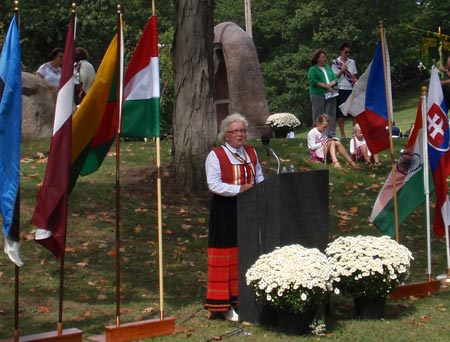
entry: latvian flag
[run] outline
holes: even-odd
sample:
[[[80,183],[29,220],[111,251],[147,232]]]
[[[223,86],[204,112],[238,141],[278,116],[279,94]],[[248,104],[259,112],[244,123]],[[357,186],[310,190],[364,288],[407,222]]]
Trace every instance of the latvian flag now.
[[[55,111],[55,117],[49,155],[43,182],[38,194],[35,210],[31,221],[37,228],[34,240],[47,248],[58,258],[62,256],[64,252],[66,238],[69,183],[71,171],[72,118],[74,86],[73,72],[74,62],[73,58],[74,52],[74,37],[76,17],[74,13],[69,25],[64,52],[64,58]]]

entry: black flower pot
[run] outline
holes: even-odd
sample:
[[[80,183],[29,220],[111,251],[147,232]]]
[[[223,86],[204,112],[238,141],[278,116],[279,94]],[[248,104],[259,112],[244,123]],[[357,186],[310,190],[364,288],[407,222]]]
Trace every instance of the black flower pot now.
[[[362,297],[355,297],[354,299],[356,315],[358,319],[379,319],[384,317],[386,302],[386,296],[378,297],[370,297],[364,296]]]

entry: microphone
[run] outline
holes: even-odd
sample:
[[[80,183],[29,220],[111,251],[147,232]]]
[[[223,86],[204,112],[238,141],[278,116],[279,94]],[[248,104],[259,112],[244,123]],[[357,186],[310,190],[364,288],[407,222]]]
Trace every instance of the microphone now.
[[[271,150],[269,146],[270,141],[270,137],[267,135],[265,134],[261,136],[261,141],[264,146],[265,149],[267,153],[268,158],[270,155]]]
[[[276,159],[277,161],[277,174],[281,173],[280,172],[280,160],[272,148],[271,149],[269,145],[270,139],[271,138],[267,135],[263,135],[262,134],[261,141],[265,148],[267,153],[267,155],[269,158],[271,153]]]

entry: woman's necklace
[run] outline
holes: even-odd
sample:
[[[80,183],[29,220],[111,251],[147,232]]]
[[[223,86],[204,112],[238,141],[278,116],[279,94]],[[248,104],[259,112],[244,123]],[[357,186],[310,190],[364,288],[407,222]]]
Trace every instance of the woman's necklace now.
[[[234,158],[243,164],[247,164],[247,160],[245,159],[239,154],[235,152],[233,152],[227,147],[229,146],[223,145],[233,156]]]

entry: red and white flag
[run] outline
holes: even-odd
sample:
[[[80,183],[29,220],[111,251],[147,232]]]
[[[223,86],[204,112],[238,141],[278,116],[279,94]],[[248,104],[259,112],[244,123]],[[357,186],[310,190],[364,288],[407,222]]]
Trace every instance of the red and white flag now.
[[[47,248],[58,258],[64,254],[67,224],[68,198],[71,164],[72,121],[74,86],[73,72],[74,64],[74,39],[76,15],[73,14],[69,25],[64,52],[64,57],[60,82],[56,105],[53,133],[47,165],[42,185],[37,196],[37,201],[31,223],[38,228],[35,235],[35,241]]]

